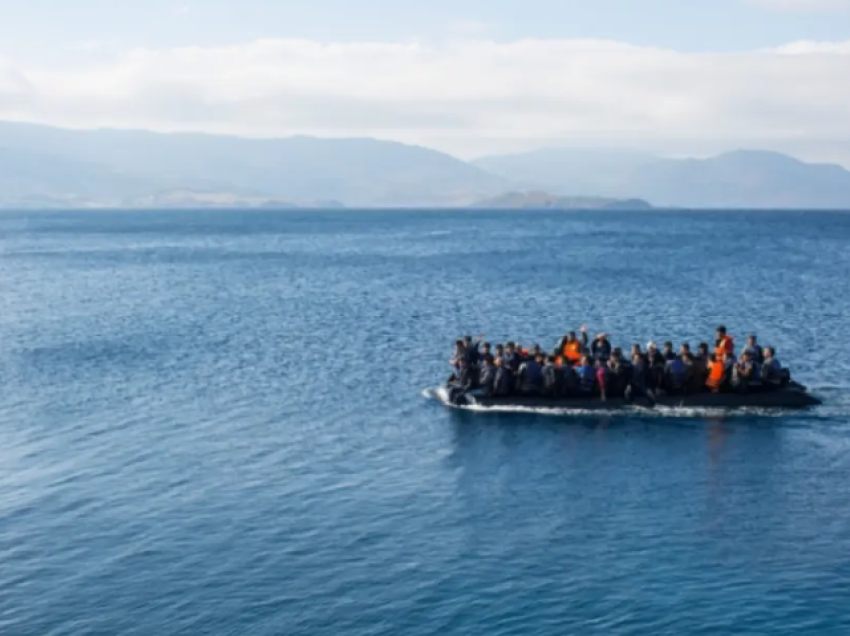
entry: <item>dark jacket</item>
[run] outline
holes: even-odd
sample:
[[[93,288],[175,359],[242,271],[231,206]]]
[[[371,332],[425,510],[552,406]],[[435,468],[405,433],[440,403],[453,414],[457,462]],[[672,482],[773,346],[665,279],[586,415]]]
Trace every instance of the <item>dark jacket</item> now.
[[[543,366],[542,372],[543,380],[543,389],[546,394],[550,396],[556,396],[560,394],[563,381],[563,369],[551,363],[548,363]]]
[[[543,389],[543,378],[542,369],[536,360],[532,359],[524,362],[520,369],[519,373],[520,381],[520,388],[522,392],[530,393],[539,392]]]
[[[481,369],[479,381],[480,389],[481,387],[483,394],[489,397],[493,395],[495,390],[495,385],[498,368],[493,365],[484,365]]]
[[[512,387],[512,375],[509,369],[502,366],[499,366],[496,371],[494,383],[494,395],[503,396],[511,395]]]
[[[591,353],[594,360],[605,362],[610,358],[612,348],[610,342],[606,339],[604,340],[594,340],[591,346]]]

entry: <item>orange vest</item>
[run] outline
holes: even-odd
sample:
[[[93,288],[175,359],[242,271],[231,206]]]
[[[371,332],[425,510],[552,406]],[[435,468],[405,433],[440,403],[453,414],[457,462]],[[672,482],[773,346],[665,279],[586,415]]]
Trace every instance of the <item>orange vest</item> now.
[[[566,359],[571,362],[577,362],[581,360],[582,354],[582,343],[577,340],[575,341],[566,343],[563,348],[563,354]]]
[[[709,363],[709,374],[705,385],[714,392],[718,391],[722,383],[724,375],[724,365],[722,357],[717,360],[717,361]]]

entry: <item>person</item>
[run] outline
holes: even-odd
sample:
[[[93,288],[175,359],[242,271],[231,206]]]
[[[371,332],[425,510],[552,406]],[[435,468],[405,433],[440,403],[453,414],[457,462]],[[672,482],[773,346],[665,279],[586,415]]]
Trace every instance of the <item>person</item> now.
[[[760,371],[761,367],[754,361],[754,354],[750,351],[744,351],[742,355],[742,360],[734,365],[732,376],[732,384],[735,389],[740,392],[750,391],[756,388],[760,385]]]
[[[460,371],[460,362],[464,357],[465,349],[463,340],[455,340],[455,350],[452,357],[449,361],[449,364],[455,369],[449,378],[448,382],[454,382],[458,380]]]
[[[568,397],[577,397],[582,396],[579,379],[574,366],[569,364],[565,364],[561,366],[561,378],[562,382],[561,391],[561,395]]]
[[[602,401],[606,401],[609,396],[609,372],[608,361],[596,360],[593,363],[596,375],[596,387],[599,396]]]
[[[512,342],[506,343],[504,359],[505,366],[513,375],[518,371],[522,361],[521,357],[517,350],[517,346]]]
[[[601,333],[596,335],[595,339],[591,345],[591,354],[594,360],[599,362],[606,363],[610,357],[612,348],[611,344],[606,333]]]
[[[710,359],[709,348],[707,342],[701,342],[698,346],[697,354],[693,359],[693,363],[694,383],[699,385],[701,391],[705,386],[709,372],[708,367]]]
[[[764,362],[765,356],[762,347],[758,345],[755,333],[748,336],[746,347],[743,349],[742,356],[743,361],[743,353],[748,352],[753,356],[753,362],[761,366]]]
[[[725,356],[734,357],[734,340],[727,332],[725,325],[719,325],[716,331],[717,340],[716,340],[715,355],[721,354]]]
[[[677,357],[673,350],[673,345],[671,341],[666,341],[663,346],[662,355],[666,363]]]
[[[483,357],[479,380],[479,387],[485,397],[492,397],[495,393],[495,385],[497,370],[493,356],[487,352]]]
[[[711,354],[708,364],[708,376],[706,380],[706,386],[711,392],[716,393],[720,392],[724,381],[724,373],[725,369],[723,361],[724,361],[724,355],[718,358],[717,354]]]
[[[573,330],[559,342],[558,348],[565,359],[569,364],[576,364],[580,362],[584,350],[588,342],[586,326],[582,325],[580,329],[581,336],[581,340],[577,339],[576,334]]]
[[[494,395],[497,396],[502,397],[510,395],[512,387],[512,375],[510,370],[505,363],[503,358],[498,358],[495,360],[496,368],[496,372],[494,382]]]
[[[531,354],[530,354],[532,358],[537,358],[537,356],[542,356],[544,355],[541,348],[539,344],[534,344],[531,351]],[[545,362],[545,357],[544,360]]]
[[[546,359],[542,370],[543,382],[543,390],[544,394],[550,397],[556,397],[562,394],[563,374],[563,368],[558,365],[556,356],[550,354]]]
[[[455,384],[464,392],[476,387],[475,367],[471,366],[466,358],[462,357],[459,362],[458,376]]]
[[[531,357],[520,365],[518,376],[518,385],[519,389],[522,393],[532,395],[539,394],[543,387],[543,379],[541,361],[542,363],[542,353],[534,357]]]
[[[593,394],[596,384],[596,369],[589,356],[584,355],[575,369],[576,374],[578,378],[579,389],[583,395],[588,396]]]
[[[684,361],[680,358],[675,356],[665,363],[664,376],[664,388],[668,393],[677,394],[683,393],[686,385],[686,367]],[[672,354],[672,343],[669,350]]]
[[[663,388],[664,382],[664,372],[666,361],[660,352],[657,348],[657,345],[653,340],[647,344],[646,362],[647,361],[649,373],[649,388],[654,391]]]
[[[529,350],[524,348],[521,344],[517,342],[515,348],[517,352],[520,357],[520,362],[523,362],[529,359],[530,354]]]
[[[474,343],[471,335],[466,335],[463,340],[463,354],[467,361],[470,367],[474,367],[478,365],[480,361],[479,345],[484,338],[480,334]]]
[[[492,355],[492,350],[490,342],[484,342],[481,346],[480,354],[482,365],[484,358]]]
[[[626,399],[630,401],[642,397],[646,397],[654,402],[654,392],[651,387],[651,377],[649,369],[649,364],[646,355],[640,349],[640,345],[636,344],[632,346],[631,373],[625,393]]]
[[[685,380],[684,393],[689,394],[701,392],[704,388],[706,379],[703,375],[703,370],[697,364],[696,357],[690,351],[686,351],[680,356],[685,366]]]
[[[766,347],[764,350],[765,359],[761,366],[762,374],[762,381],[765,386],[772,387],[778,387],[783,385],[788,380],[789,376],[788,371],[783,368],[781,363],[777,357],[774,347]]]
[[[499,343],[495,345],[494,361],[504,358],[505,354],[505,349],[503,345]]]
[[[607,378],[607,396],[616,398],[623,397],[630,379],[630,369],[623,363],[621,350],[615,348],[607,364],[608,369]]]

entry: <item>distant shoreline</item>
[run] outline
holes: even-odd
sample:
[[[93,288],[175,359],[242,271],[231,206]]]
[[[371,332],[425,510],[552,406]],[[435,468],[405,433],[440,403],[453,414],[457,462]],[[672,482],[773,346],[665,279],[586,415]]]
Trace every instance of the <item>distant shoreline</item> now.
[[[34,207],[0,207],[0,215],[30,213],[88,213],[111,214],[144,213],[254,213],[258,215],[289,214],[332,213],[341,215],[357,213],[380,213],[387,214],[410,213],[467,213],[546,214],[572,214],[576,213],[597,214],[626,214],[633,215],[659,213],[669,214],[674,213],[762,213],[766,214],[789,213],[850,213],[850,208],[696,208],[655,207],[638,209],[618,208],[542,208],[474,207],[401,206],[397,207],[353,207],[349,208],[291,207],[273,208],[251,207],[155,207],[147,208],[125,207],[69,207],[65,208],[53,207],[38,208]]]

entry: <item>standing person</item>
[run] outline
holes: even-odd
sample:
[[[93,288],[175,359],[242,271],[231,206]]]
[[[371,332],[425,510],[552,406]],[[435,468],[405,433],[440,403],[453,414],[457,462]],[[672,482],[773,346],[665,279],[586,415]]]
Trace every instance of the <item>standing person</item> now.
[[[765,356],[762,347],[757,342],[757,338],[755,334],[748,335],[747,343],[742,353],[742,360],[743,358],[743,353],[750,353],[753,357],[754,363],[761,365],[764,363]]]
[[[725,357],[734,357],[734,340],[727,332],[725,325],[719,325],[716,331],[716,338],[715,355],[722,355]]]
[[[594,360],[602,363],[606,363],[610,357],[612,349],[611,343],[608,339],[609,335],[606,333],[601,333],[596,335],[595,339],[591,345],[591,354]]]
[[[572,365],[578,364],[588,343],[587,330],[586,326],[582,325],[580,329],[581,337],[580,341],[576,336],[576,332],[572,331],[560,340],[558,347],[561,354],[568,363]]]

